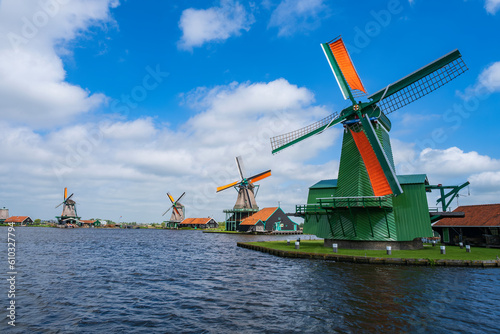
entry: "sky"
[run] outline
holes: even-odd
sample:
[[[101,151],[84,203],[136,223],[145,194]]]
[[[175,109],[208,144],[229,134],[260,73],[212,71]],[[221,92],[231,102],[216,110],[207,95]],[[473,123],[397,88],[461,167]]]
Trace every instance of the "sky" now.
[[[322,179],[337,178],[343,129],[339,125],[272,156],[268,138],[306,126],[350,105],[344,100],[319,44],[341,35],[369,95],[453,50],[459,49],[469,70],[456,79],[427,96],[389,115],[392,122],[391,139],[397,174],[427,174],[431,184],[457,185],[470,180],[470,188],[462,190],[458,205],[500,203],[500,136],[496,119],[500,104],[500,0],[436,1],[413,0],[367,1],[286,0],[240,1],[66,0],[0,0],[0,207],[7,207],[12,215],[27,215],[33,218],[51,219],[60,214],[64,187],[72,194],[82,219],[96,218],[143,223],[161,222],[170,202],[165,194],[169,192],[176,198],[185,192],[186,217],[212,217],[221,222],[225,217],[222,210],[232,208],[238,194],[232,188],[216,194],[216,188],[240,179],[234,157],[242,155],[249,176],[271,168],[272,176],[259,182],[257,201],[260,207],[280,206],[287,212],[294,212],[296,204],[305,204],[309,187]],[[436,206],[436,191],[428,196],[430,206]]]

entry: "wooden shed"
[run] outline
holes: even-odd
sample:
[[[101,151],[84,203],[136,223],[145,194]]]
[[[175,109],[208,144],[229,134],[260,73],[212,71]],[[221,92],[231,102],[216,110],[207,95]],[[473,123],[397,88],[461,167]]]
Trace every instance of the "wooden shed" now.
[[[209,218],[189,218],[185,219],[180,223],[178,224],[178,228],[187,227],[199,229],[214,228],[218,227],[218,223],[212,218],[208,217]]]
[[[11,216],[4,221],[4,223],[8,224],[9,223],[13,223],[16,225],[24,226],[33,224],[33,220],[28,216]]]
[[[277,207],[268,207],[270,208],[265,208],[257,212],[242,220],[237,229],[239,231],[249,231],[251,225],[254,227],[254,231],[258,231],[259,221],[263,223],[264,227],[264,231],[297,231],[298,224],[294,222],[285,214],[281,208]]]
[[[449,218],[440,220],[432,224],[432,229],[441,235],[441,242],[447,244],[457,244],[460,242],[467,244],[482,246],[495,246],[500,247],[500,204],[485,204],[481,205],[458,206],[453,212],[465,212],[465,218]]]

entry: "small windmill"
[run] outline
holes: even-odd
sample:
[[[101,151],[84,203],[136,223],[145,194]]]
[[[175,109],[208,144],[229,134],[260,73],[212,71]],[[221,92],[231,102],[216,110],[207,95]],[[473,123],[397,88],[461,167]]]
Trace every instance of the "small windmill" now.
[[[169,221],[171,223],[178,223],[182,222],[185,218],[185,208],[180,202],[181,198],[185,195],[185,191],[177,200],[174,200],[174,197],[169,193],[167,193],[167,196],[171,202],[172,205],[161,215],[163,216],[171,210],[169,209],[173,209],[171,217]]]
[[[63,224],[78,223],[80,217],[77,216],[76,203],[75,201],[70,198],[75,194],[72,193],[69,197],[67,194],[67,188],[64,188],[63,202],[62,202],[54,208],[57,208],[63,205],[63,208],[61,216],[55,217],[59,220],[59,224]]]
[[[254,189],[257,187],[258,192],[258,186],[252,184],[261,180],[270,176],[271,176],[271,170],[266,171],[252,176],[247,178],[244,168],[242,157],[240,156],[235,158],[238,170],[241,180],[233,182],[229,184],[217,188],[217,192],[233,187],[237,190],[238,194],[237,200],[235,204],[234,209],[259,209],[255,199],[256,195],[256,191],[254,194]]]
[[[345,129],[342,145],[338,180],[324,180],[317,183],[322,192],[310,188],[308,206],[297,206],[297,214],[302,214],[305,218],[304,232],[313,233],[324,239],[406,241],[432,233],[425,193],[405,196],[398,177],[395,172],[389,135],[391,124],[386,115],[415,101],[456,78],[467,70],[459,51],[455,50],[394,83],[367,97],[364,102],[357,100],[367,95],[344,44],[340,37],[321,45],[323,50],[344,98],[352,103],[339,113],[335,113],[311,125],[289,133],[271,138],[272,154],[276,153],[314,135],[322,133],[326,129],[342,122]],[[418,212],[408,212],[419,206]],[[411,220],[417,216],[421,218]]]

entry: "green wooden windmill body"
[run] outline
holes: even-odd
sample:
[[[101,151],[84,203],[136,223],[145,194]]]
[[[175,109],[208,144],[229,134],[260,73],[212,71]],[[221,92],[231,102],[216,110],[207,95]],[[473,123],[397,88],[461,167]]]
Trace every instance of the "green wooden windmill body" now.
[[[274,153],[321,132],[327,128],[342,122],[345,128],[338,176],[337,180],[322,180],[310,188],[307,204],[296,206],[296,213],[305,218],[304,233],[310,233],[326,239],[358,241],[410,241],[418,237],[431,237],[432,233],[425,186],[429,184],[426,175],[396,175],[389,135],[391,124],[386,114],[416,100],[455,78],[467,69],[458,50],[454,51],[380,91],[368,97],[369,102],[356,101],[353,91],[358,90],[357,86],[364,90],[341,39],[336,39],[332,42],[321,44],[345,99],[351,100],[351,106],[314,124],[290,133],[272,138],[271,142]]]

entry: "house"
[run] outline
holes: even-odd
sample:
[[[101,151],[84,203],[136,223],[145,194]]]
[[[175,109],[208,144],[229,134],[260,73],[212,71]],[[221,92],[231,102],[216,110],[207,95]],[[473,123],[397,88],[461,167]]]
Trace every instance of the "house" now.
[[[182,222],[174,221],[165,221],[162,223],[165,223],[165,227],[171,229],[177,229],[179,224]]]
[[[243,219],[237,227],[237,230],[241,232],[257,231],[265,231],[269,232],[276,231],[297,231],[298,224],[294,222],[285,214],[281,208],[277,207],[268,207],[270,208],[265,208],[253,214],[248,217]]]
[[[93,227],[100,226],[100,221],[98,220],[79,220],[78,225],[78,226],[83,227]]]
[[[97,219],[96,221],[95,219],[95,224],[93,225],[98,226],[99,226],[103,227],[107,225],[109,223],[105,220]]]
[[[13,216],[8,218],[3,222],[7,224],[12,223],[13,223],[16,225],[24,226],[33,224],[33,220],[28,216]]]
[[[463,242],[466,244],[485,246],[500,246],[500,204],[485,204],[481,205],[458,206],[453,212],[465,212],[465,218],[449,218],[440,220],[432,224],[433,230],[439,233],[441,237],[441,241],[446,244],[458,244],[458,242]]]
[[[183,220],[182,222],[178,223],[178,228],[187,227],[198,229],[214,228],[218,227],[218,223],[212,218],[208,217],[209,218],[188,218]]]

